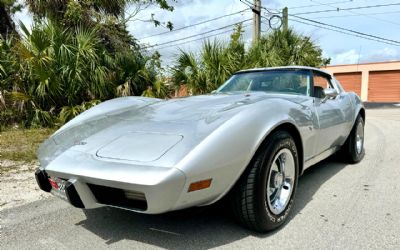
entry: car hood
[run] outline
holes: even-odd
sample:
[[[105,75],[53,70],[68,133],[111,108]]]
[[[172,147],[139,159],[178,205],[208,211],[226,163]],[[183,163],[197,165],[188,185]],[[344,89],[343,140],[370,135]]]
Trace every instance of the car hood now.
[[[171,166],[175,164],[186,154],[223,123],[242,111],[261,101],[286,98],[295,101],[301,101],[298,96],[277,95],[251,92],[253,93],[222,94],[207,95],[168,100],[156,100],[140,106],[126,107],[108,112],[102,113],[80,121],[72,126],[68,124],[57,132],[40,147],[38,155],[43,167],[67,150],[73,150],[87,153],[104,160],[122,160],[144,165],[149,164],[163,166]]]

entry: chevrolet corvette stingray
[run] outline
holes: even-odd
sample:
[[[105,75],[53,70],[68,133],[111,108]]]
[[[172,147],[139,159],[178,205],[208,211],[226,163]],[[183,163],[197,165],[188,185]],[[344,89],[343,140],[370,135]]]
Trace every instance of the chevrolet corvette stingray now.
[[[295,66],[251,69],[237,72],[211,94],[166,100],[141,97],[124,97],[106,101],[84,112],[64,125],[42,144],[38,152],[40,165],[35,174],[39,187],[67,201],[75,207],[87,209],[109,206],[150,214],[156,214],[196,206],[206,206],[226,197],[238,221],[249,228],[262,232],[272,230],[283,224],[293,207],[295,193],[305,191],[297,189],[298,178],[304,170],[335,153],[351,164],[359,162],[364,157],[364,132],[365,110],[359,97],[354,92],[346,92],[333,75],[316,68]]]

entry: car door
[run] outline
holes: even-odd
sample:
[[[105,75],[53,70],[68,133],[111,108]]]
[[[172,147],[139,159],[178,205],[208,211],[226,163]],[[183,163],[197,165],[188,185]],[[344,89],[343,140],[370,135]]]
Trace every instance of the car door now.
[[[343,135],[347,125],[346,120],[347,114],[346,107],[351,106],[351,104],[342,91],[334,84],[332,82],[330,75],[317,71],[313,71],[313,78],[312,85],[313,83],[312,94],[314,99],[313,101],[314,107],[318,122],[318,126],[316,134],[315,151],[315,156],[331,148],[342,145],[345,139]],[[334,98],[326,99],[322,89],[331,88],[336,89],[339,94]]]

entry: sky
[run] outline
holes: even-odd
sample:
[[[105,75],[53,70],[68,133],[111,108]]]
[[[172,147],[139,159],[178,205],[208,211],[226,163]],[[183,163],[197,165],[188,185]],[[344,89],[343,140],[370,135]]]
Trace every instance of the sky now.
[[[400,45],[395,45],[369,40],[352,35],[344,34],[325,29],[327,26],[315,23],[312,24],[326,27],[322,28],[295,22],[298,20],[309,23],[303,19],[298,19],[290,15],[294,15],[339,27],[341,32],[348,32],[344,29],[355,31],[394,41],[400,41],[400,0],[262,0],[262,6],[269,10],[262,9],[262,15],[268,18],[277,13],[284,7],[289,7],[289,26],[302,34],[308,36],[322,48],[324,57],[331,57],[331,64],[346,64],[396,60],[400,60]],[[156,7],[149,7],[141,11],[128,22],[128,31],[142,44],[149,47],[150,52],[157,48],[162,56],[163,65],[169,65],[173,63],[180,49],[195,52],[201,47],[203,37],[216,38],[222,42],[229,41],[229,36],[233,28],[226,26],[252,18],[253,14],[245,3],[254,1],[252,0],[177,0],[177,2],[170,1],[171,5],[175,8],[173,12],[162,10]],[[146,22],[150,17],[154,13],[154,18],[162,22],[171,21],[176,29],[225,15],[229,16],[209,22],[180,30],[169,32],[167,28],[161,26],[155,27],[152,22]],[[247,45],[251,44],[252,34],[252,21],[243,22],[245,29],[243,38]],[[20,20],[29,25],[32,19],[26,11],[17,14],[13,19]],[[268,20],[263,18],[261,30],[263,35],[271,30],[268,24]],[[399,4],[399,5],[365,8],[358,8],[367,6],[382,5],[387,4]],[[133,6],[127,9],[126,17],[130,15],[135,10]],[[301,14],[307,12],[325,11],[331,10],[328,12]],[[205,32],[209,32],[203,35],[194,36]],[[238,14],[230,14],[244,10]],[[160,44],[154,48],[150,46]],[[166,32],[167,34],[155,35]]]

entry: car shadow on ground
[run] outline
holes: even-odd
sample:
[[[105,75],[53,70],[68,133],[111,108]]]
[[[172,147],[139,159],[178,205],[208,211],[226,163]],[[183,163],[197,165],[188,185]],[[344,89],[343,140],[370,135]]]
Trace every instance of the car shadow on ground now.
[[[304,207],[313,199],[313,195],[317,192],[320,186],[339,172],[348,165],[338,162],[335,158],[331,158],[308,169],[299,180],[298,189],[295,200],[295,205],[290,217],[285,225],[279,229],[273,232],[265,234],[255,233],[238,225],[232,217],[229,208],[225,203],[221,202],[211,206],[199,208],[194,208],[172,212],[160,215],[148,215],[140,214],[113,208],[101,208],[90,210],[85,210],[86,219],[76,224],[92,232],[102,238],[106,244],[112,244],[122,240],[130,240],[164,248],[185,249],[189,248],[194,249],[206,249],[225,245],[249,236],[264,238],[279,232],[279,230],[287,226],[291,219],[301,212]]]

